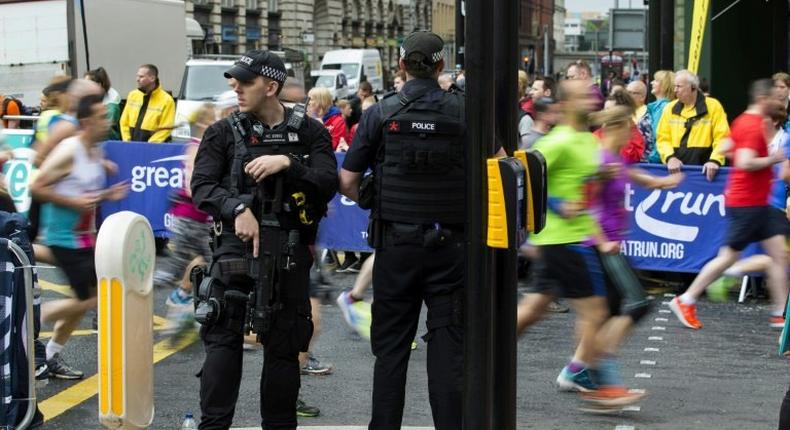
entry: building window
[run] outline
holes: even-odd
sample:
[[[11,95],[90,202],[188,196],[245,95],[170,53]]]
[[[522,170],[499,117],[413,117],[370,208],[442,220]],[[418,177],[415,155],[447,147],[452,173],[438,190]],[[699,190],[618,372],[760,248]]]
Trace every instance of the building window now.
[[[279,9],[278,5],[279,1],[277,0],[268,0],[268,13],[278,13]]]
[[[246,9],[249,10],[257,10],[258,8],[258,0],[246,0]]]

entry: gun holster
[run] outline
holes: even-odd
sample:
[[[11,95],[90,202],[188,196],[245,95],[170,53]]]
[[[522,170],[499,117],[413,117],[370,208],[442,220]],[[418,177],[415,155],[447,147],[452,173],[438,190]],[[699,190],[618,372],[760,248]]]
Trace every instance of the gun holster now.
[[[193,289],[195,316],[196,321],[203,325],[213,325],[218,322],[222,314],[224,297],[224,288],[218,280],[210,276],[208,268],[205,264],[193,268],[190,273],[190,279]]]

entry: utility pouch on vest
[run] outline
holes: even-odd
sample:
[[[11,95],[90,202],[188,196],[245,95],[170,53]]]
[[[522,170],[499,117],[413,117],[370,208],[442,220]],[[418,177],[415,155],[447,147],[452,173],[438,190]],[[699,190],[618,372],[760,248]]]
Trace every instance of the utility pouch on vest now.
[[[363,209],[372,209],[375,201],[375,185],[374,183],[375,179],[373,173],[364,177],[361,181],[359,186],[358,199],[358,206]]]

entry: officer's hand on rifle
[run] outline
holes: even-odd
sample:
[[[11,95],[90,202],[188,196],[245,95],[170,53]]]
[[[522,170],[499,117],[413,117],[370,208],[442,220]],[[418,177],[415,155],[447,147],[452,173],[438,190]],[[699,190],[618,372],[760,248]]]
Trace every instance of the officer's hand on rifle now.
[[[253,257],[257,259],[259,248],[259,226],[258,222],[250,209],[248,208],[236,217],[234,225],[236,236],[244,242],[253,241]]]
[[[291,160],[288,156],[282,155],[265,155],[254,159],[245,165],[245,173],[249,175],[257,182],[263,181],[266,177],[277,173],[290,167]]]

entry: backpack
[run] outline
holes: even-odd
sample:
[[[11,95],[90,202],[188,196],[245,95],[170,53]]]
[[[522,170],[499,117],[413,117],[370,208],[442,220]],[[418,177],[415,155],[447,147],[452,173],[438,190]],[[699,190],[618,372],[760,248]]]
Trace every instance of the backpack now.
[[[7,111],[9,103],[12,101],[16,102],[17,106],[19,107],[20,115],[25,116],[33,116],[36,112],[30,107],[23,104],[22,101],[12,96],[7,95],[5,96],[0,96],[2,99],[2,107],[0,107],[0,117],[4,116]],[[36,120],[21,120],[19,127],[21,129],[33,129],[36,124]]]

